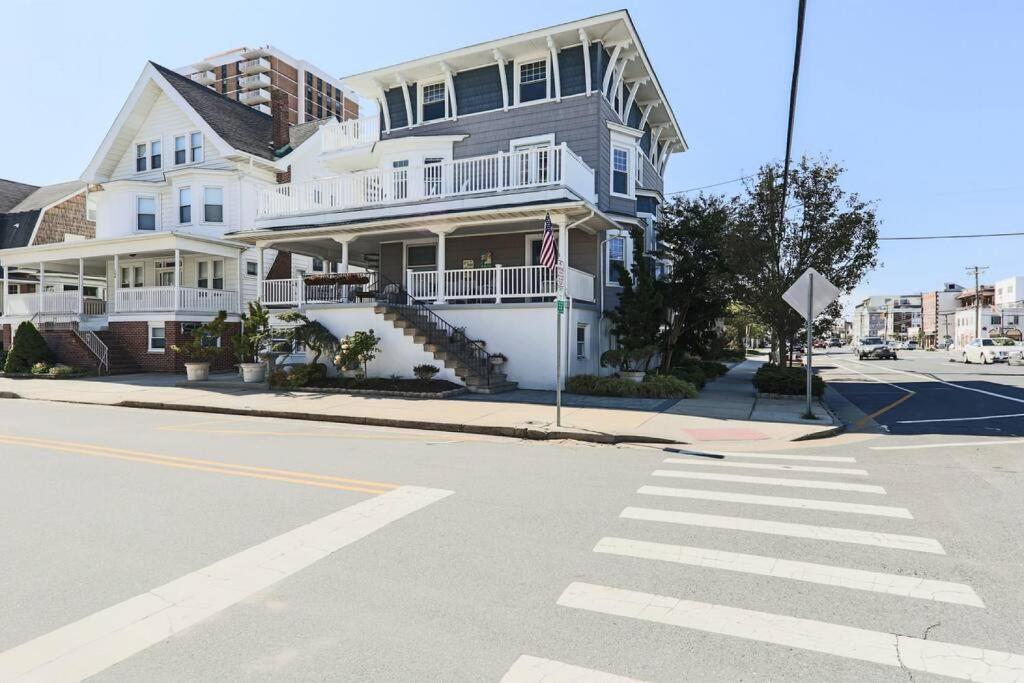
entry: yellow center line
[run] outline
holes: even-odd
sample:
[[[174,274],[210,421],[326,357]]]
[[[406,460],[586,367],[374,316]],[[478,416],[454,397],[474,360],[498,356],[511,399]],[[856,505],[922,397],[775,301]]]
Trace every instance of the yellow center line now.
[[[400,485],[394,484],[270,468],[156,454],[70,442],[0,434],[0,442],[101,457],[106,457],[194,470],[303,484],[312,486],[377,494],[396,489]]]
[[[905,401],[914,396],[916,392],[910,392],[905,394],[896,400],[871,414],[863,417],[854,424],[854,429],[859,429],[866,425],[868,421],[872,420],[885,413],[893,409]]]

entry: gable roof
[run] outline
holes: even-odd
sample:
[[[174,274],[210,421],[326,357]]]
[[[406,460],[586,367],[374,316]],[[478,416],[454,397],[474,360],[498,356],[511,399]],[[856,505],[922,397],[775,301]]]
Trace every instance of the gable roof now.
[[[0,212],[7,212],[12,210],[19,203],[39,188],[37,186],[4,179],[0,179]]]
[[[8,211],[13,212],[22,212],[43,209],[57,202],[77,194],[86,189],[86,182],[76,180],[39,187]]]
[[[272,143],[272,117],[191,80],[172,70],[150,61],[150,63],[203,119],[212,127],[222,139],[235,149],[271,160],[276,159]]]

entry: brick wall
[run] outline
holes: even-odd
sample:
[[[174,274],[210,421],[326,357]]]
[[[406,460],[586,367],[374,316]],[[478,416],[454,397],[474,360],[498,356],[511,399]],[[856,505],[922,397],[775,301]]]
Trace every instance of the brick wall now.
[[[13,332],[11,324],[4,324],[0,330],[0,347],[4,350],[10,350],[13,339]]]
[[[98,361],[95,356],[75,333],[69,330],[44,331],[41,333],[50,349],[54,354],[58,362],[63,363],[77,369],[90,369],[95,370],[98,366]]]
[[[184,372],[184,360],[170,347],[184,343],[186,339],[181,332],[183,323],[179,321],[166,321],[164,325],[165,329],[166,347],[163,352],[148,352],[149,326],[146,321],[119,321],[109,323],[109,329],[124,349],[146,372]],[[240,333],[240,323],[228,323],[221,341],[222,346],[211,367],[213,371],[231,370],[237,362],[233,348],[234,337]]]
[[[60,243],[65,241],[65,235],[76,235],[91,239],[96,237],[95,223],[85,220],[86,204],[85,194],[81,193],[47,210],[42,216],[33,245]]]

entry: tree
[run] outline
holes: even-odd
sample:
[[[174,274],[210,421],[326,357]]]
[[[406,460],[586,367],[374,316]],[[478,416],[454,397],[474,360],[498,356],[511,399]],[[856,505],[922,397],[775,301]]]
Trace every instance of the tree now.
[[[660,281],[666,316],[666,325],[662,338],[661,369],[666,372],[671,368],[674,353],[684,332],[690,332],[689,346],[706,343],[706,332],[712,323],[724,313],[729,300],[729,273],[724,251],[735,206],[720,196],[702,194],[695,198],[679,197],[662,208],[662,218],[658,224],[657,233],[662,246],[658,255],[669,260],[666,277]]]
[[[620,364],[620,369],[648,369],[652,358],[657,351],[664,317],[663,297],[654,274],[650,258],[644,254],[644,238],[642,230],[633,230],[633,247],[632,272],[619,264],[619,282],[622,287],[617,305],[608,315],[612,323],[611,332],[616,337],[618,348],[603,358],[602,363]]]
[[[37,362],[51,362],[54,357],[45,340],[31,321],[20,322],[15,332],[11,348],[5,360],[4,371],[8,373],[28,373]]]
[[[728,240],[727,261],[734,276],[733,298],[747,307],[773,331],[773,353],[781,364],[785,363],[788,340],[803,326],[803,318],[782,300],[782,295],[808,267],[813,267],[846,294],[851,292],[869,270],[878,265],[878,226],[873,203],[862,201],[857,194],[844,191],[838,183],[845,169],[825,158],[814,160],[805,157],[790,171],[785,217],[782,217],[781,163],[763,166],[738,202],[736,216]]]
[[[286,330],[285,335],[287,342],[304,346],[315,353],[310,365],[316,365],[323,354],[332,354],[338,349],[339,341],[337,337],[320,322],[311,320],[303,314],[296,311],[289,311],[280,315],[279,320],[288,323],[298,323]]]

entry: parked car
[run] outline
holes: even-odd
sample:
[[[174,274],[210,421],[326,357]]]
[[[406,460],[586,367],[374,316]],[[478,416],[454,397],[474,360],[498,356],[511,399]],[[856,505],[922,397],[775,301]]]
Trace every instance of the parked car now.
[[[854,348],[854,351],[858,356],[862,360],[874,358],[879,359],[897,359],[896,350],[885,341],[878,337],[866,337],[859,339]]]
[[[812,346],[816,349],[823,349],[827,347],[825,340],[821,339],[815,339]]]
[[[997,362],[1007,362],[1010,357],[1010,349],[996,340],[989,338],[976,338],[969,343],[963,350],[962,357],[964,363],[971,363],[975,362],[986,364]]]
[[[829,340],[828,345],[830,348],[834,348],[843,347],[843,340],[837,337],[834,337]]]

